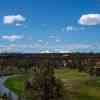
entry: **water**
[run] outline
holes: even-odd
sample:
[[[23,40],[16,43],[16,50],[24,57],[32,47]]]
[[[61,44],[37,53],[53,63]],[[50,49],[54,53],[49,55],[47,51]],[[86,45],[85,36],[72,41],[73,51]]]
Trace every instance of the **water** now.
[[[4,84],[5,80],[6,80],[10,77],[12,76],[3,76],[1,77],[0,78],[0,93],[2,94],[6,93],[7,94],[11,94],[13,100],[18,100],[18,96],[7,88]]]

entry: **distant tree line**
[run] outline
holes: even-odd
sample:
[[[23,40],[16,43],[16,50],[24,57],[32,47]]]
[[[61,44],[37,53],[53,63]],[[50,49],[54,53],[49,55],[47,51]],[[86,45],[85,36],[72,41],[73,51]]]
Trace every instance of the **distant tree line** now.
[[[72,53],[64,54],[57,53],[53,54],[1,54],[0,57],[0,75],[5,73],[6,74],[17,73],[22,72],[26,72],[30,70],[35,66],[39,66],[37,65],[42,64],[42,60],[45,59],[50,60],[48,61],[52,62],[52,64],[54,68],[61,68],[65,67],[72,68],[76,68],[80,70],[78,71],[87,71],[96,64],[97,61],[100,61],[100,54],[94,53]],[[69,56],[64,56],[64,55],[68,55]]]

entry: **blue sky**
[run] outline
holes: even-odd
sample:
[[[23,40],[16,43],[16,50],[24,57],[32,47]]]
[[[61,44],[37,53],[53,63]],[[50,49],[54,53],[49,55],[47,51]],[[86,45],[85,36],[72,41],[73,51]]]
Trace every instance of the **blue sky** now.
[[[100,0],[0,0],[0,52],[48,52],[96,52],[100,52]]]

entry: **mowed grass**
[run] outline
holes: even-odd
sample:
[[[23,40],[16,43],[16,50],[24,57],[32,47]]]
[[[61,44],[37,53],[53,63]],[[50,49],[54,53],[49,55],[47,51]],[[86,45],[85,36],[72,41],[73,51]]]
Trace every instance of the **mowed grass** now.
[[[88,74],[83,72],[80,72],[76,69],[69,69],[65,68],[63,69],[64,68],[55,70],[55,76],[60,79],[63,80],[84,80],[88,79]]]
[[[94,80],[91,80],[90,76],[86,73],[82,72],[78,72],[78,70],[62,69],[58,70],[56,70],[56,74],[55,72],[56,77],[61,79],[64,83],[66,88],[72,97],[72,100],[90,100],[88,99],[95,100],[100,100],[100,79],[99,77]]]
[[[56,68],[55,73],[56,78],[61,79],[64,83],[66,89],[69,93],[72,99],[73,100],[90,100],[88,99],[95,100],[100,100],[100,80],[99,76],[98,78],[95,79],[97,80],[91,80],[89,75],[86,73],[82,72],[78,72],[78,70],[64,69],[57,69]],[[18,95],[22,94],[23,92],[25,79],[26,80],[28,79],[30,75],[23,75],[21,76],[17,76],[10,78],[7,80],[6,79],[5,85],[10,89],[16,93]]]
[[[25,75],[20,75],[11,77],[6,80],[5,82],[5,86],[18,95],[23,95],[24,91],[25,81],[28,80],[29,76],[30,75],[27,75],[23,74]]]

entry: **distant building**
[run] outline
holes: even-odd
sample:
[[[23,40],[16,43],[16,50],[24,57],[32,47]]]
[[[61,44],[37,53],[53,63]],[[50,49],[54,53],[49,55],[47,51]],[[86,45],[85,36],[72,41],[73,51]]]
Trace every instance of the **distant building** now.
[[[96,76],[100,76],[100,61],[98,62],[96,62],[95,69]]]

